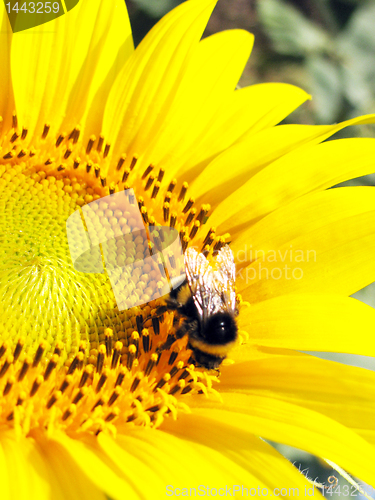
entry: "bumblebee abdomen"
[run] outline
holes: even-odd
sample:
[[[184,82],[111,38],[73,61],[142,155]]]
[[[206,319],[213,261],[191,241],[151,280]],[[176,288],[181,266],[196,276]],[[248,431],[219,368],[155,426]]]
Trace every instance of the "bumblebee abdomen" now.
[[[189,342],[190,346],[195,352],[199,351],[206,354],[224,359],[227,355],[230,350],[235,346],[235,340],[231,342],[224,345],[215,345],[207,343],[205,341],[190,337]]]

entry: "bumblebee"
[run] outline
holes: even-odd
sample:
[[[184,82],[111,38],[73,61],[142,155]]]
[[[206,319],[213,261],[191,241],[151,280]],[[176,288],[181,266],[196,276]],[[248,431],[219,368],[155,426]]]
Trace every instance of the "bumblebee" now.
[[[176,337],[181,338],[186,335],[188,336],[188,346],[193,352],[193,357],[197,364],[208,369],[217,369],[226,357],[228,352],[235,344],[238,334],[238,330],[235,318],[238,314],[236,305],[235,282],[235,267],[233,254],[228,245],[218,252],[214,268],[210,264],[204,255],[191,248],[187,249],[184,256],[185,274],[180,279],[181,283],[174,288],[166,300],[166,307],[177,312],[181,320],[176,332]]]

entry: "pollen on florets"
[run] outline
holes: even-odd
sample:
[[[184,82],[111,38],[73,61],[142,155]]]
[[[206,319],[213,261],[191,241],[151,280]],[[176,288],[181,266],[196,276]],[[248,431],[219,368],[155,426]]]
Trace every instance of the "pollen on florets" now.
[[[216,377],[196,369],[190,362],[191,351],[186,348],[186,339],[170,341],[173,319],[171,313],[165,313],[163,321],[155,315],[156,311],[149,305],[151,316],[143,322],[143,315],[134,316],[124,322],[122,335],[109,328],[105,329],[103,342],[86,357],[87,346],[83,341],[69,364],[63,362],[64,347],[62,342],[57,342],[50,356],[46,355],[49,346],[42,342],[33,354],[23,352],[24,342],[20,339],[17,343],[5,342],[0,346],[0,392],[2,399],[0,418],[2,425],[11,426],[26,435],[34,429],[63,429],[70,432],[88,432],[96,434],[105,429],[115,431],[113,424],[117,426],[132,423],[138,425],[159,426],[166,415],[176,416],[178,409],[187,409],[182,395],[213,392],[212,381]],[[140,323],[139,316],[142,316],[142,329],[131,330]],[[154,331],[155,317],[159,327]]]
[[[0,229],[4,236],[0,250],[2,312],[0,316],[0,394],[2,398],[0,413],[1,425],[13,427],[25,435],[36,429],[64,429],[70,432],[89,432],[95,434],[105,429],[113,431],[124,424],[158,426],[166,416],[175,417],[178,410],[186,409],[185,399],[192,394],[215,394],[211,384],[217,375],[195,366],[185,338],[174,338],[179,319],[171,312],[158,313],[162,286],[154,269],[138,265],[150,249],[146,241],[119,242],[126,250],[126,259],[118,252],[119,264],[134,264],[134,275],[127,277],[131,293],[125,310],[118,310],[107,273],[84,273],[76,270],[70,258],[65,222],[71,214],[98,199],[96,215],[110,234],[125,234],[156,225],[169,226],[177,231],[184,251],[190,244],[201,246],[205,255],[217,253],[229,238],[217,236],[214,228],[204,230],[210,206],[195,207],[195,200],[187,195],[188,185],[184,182],[179,186],[175,179],[166,182],[164,168],[153,164],[143,165],[141,155],[123,155],[113,159],[110,144],[103,136],[90,136],[83,144],[80,126],[69,131],[52,134],[50,125],[46,123],[38,136],[29,141],[27,128],[20,128],[15,114],[11,129],[1,136],[0,181],[0,206],[5,216],[0,219]],[[134,195],[130,208],[119,209],[101,200],[105,196],[132,188]],[[174,255],[166,254],[167,264],[172,273],[176,266]],[[133,307],[132,295],[143,301],[143,306]],[[142,229],[139,223],[132,210],[140,212]]]

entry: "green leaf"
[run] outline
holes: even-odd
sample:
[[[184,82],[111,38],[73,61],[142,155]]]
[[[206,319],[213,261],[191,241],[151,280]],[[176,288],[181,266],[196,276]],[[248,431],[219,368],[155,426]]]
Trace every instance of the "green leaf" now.
[[[303,16],[297,9],[281,0],[261,0],[258,4],[258,12],[260,20],[273,43],[276,51],[282,54],[298,56],[306,56],[313,53],[324,53],[333,44],[328,35],[323,30]]]
[[[337,121],[343,101],[341,74],[339,66],[334,62],[319,55],[309,55],[306,60],[307,68],[309,72],[311,80],[311,92],[313,96],[312,104],[316,114],[317,121],[320,123],[329,123]]]
[[[352,16],[347,26],[343,31],[337,41],[339,50],[343,61],[343,71],[345,95],[349,101],[354,107],[358,108],[359,112],[368,110],[374,108],[375,78],[375,31],[374,27],[375,15],[375,4],[371,2],[365,4],[357,9]]]
[[[184,0],[132,0],[140,9],[144,11],[152,17],[159,18],[175,7],[180,4]]]

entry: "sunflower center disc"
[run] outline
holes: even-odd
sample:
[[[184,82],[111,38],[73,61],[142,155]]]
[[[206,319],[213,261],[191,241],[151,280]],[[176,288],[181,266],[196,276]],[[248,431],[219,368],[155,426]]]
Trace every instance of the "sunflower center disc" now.
[[[85,149],[79,141],[78,127],[68,136],[61,134],[55,139],[48,139],[49,126],[45,126],[42,136],[29,148],[22,147],[27,131],[18,132],[16,118],[13,127],[2,139],[3,162],[0,168],[1,245],[0,250],[0,393],[3,397],[0,424],[16,428],[25,435],[31,435],[39,429],[62,428],[72,433],[85,432],[96,434],[106,429],[114,433],[118,425],[133,424],[159,426],[166,416],[184,408],[183,395],[190,393],[210,393],[214,375],[193,366],[186,338],[175,340],[174,314],[168,312],[159,318],[155,311],[162,304],[157,276],[152,268],[134,269],[130,280],[134,286],[134,296],[143,301],[143,305],[134,308],[131,299],[124,311],[118,309],[108,274],[78,272],[73,266],[66,229],[66,219],[82,207],[97,200],[96,214],[103,223],[112,227],[108,234],[122,235],[141,229],[132,209],[117,210],[100,198],[133,187],[137,197],[135,208],[149,227],[159,220],[179,231],[183,246],[195,237],[208,208],[204,207],[197,214],[192,201],[184,201],[187,185],[183,184],[179,194],[171,195],[177,181],[170,182],[164,190],[160,190],[164,172],[160,170],[153,188],[152,165],[143,172],[135,168],[136,158],[130,159],[127,168],[124,154],[118,161],[113,182],[107,187],[109,148],[100,137],[95,149],[96,139],[91,136]],[[147,243],[138,240],[126,246],[125,264],[141,261],[147,249]],[[214,241],[215,234],[211,230],[205,240],[197,240],[212,249],[221,245],[221,239]],[[164,191],[164,206],[154,199]]]
[[[4,215],[0,220],[0,229],[2,236],[0,251],[0,273],[1,277],[0,292],[1,299],[0,332],[3,339],[15,339],[21,336],[27,341],[25,346],[35,350],[43,338],[52,346],[58,340],[62,340],[68,355],[71,350],[71,344],[77,346],[80,340],[89,340],[89,334],[95,323],[95,319],[100,309],[104,311],[114,303],[108,303],[109,291],[108,281],[105,275],[79,273],[74,269],[70,257],[65,225],[67,217],[78,208],[76,197],[85,193],[85,187],[66,178],[58,180],[52,176],[45,177],[44,172],[27,174],[20,172],[20,167],[14,166],[3,174],[2,210]]]

